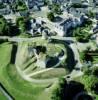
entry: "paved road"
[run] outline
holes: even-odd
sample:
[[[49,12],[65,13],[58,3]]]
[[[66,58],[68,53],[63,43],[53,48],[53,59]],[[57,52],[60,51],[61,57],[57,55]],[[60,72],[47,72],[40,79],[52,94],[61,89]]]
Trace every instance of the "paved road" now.
[[[0,36],[0,39],[8,39],[8,41],[17,42],[21,42],[25,41],[30,42],[37,39],[41,38],[42,37],[37,37],[27,38],[15,37],[2,36]],[[51,36],[51,38],[62,40],[64,40],[69,41],[67,40],[72,41],[76,42],[74,41],[76,41],[75,38],[69,37],[63,37],[55,36]]]

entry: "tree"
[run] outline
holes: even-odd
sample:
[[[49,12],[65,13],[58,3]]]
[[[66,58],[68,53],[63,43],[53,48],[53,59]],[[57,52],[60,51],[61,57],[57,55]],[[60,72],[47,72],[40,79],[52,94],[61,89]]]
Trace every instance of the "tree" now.
[[[26,21],[24,17],[20,17],[16,19],[16,24],[19,28],[21,33],[25,33],[26,31]]]
[[[50,11],[47,15],[47,17],[50,21],[54,21],[54,14],[51,12]]]
[[[43,0],[45,5],[49,5],[50,4],[49,0]]]
[[[5,18],[1,15],[0,16],[0,35],[9,35],[10,31],[10,28]]]
[[[95,17],[95,13],[90,10],[86,15],[90,18],[94,18]]]
[[[77,41],[82,42],[88,42],[89,40],[90,33],[89,32],[86,28],[87,27],[79,27],[75,29],[74,28],[73,35],[75,38],[76,36]]]
[[[92,70],[92,74],[96,76],[97,78],[98,76],[98,67],[94,67]]]
[[[93,75],[84,75],[83,77],[82,75],[81,81],[85,86],[86,89],[91,92],[91,90],[92,92],[95,87],[97,83],[98,85],[98,78]]]
[[[52,7],[52,11],[56,14],[61,14],[62,12],[59,4],[53,4]]]
[[[52,94],[53,94],[51,98],[53,100],[62,100],[64,92],[63,94],[62,92],[64,91],[64,87],[67,83],[67,82],[64,78],[60,78],[59,81],[58,86],[54,89]]]

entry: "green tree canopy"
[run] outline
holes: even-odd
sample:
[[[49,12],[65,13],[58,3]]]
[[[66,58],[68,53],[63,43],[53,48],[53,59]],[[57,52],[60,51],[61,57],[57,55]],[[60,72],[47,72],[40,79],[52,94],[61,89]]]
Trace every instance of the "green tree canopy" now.
[[[10,28],[5,18],[1,15],[0,16],[0,35],[9,35],[10,31]]]
[[[51,12],[50,11],[47,15],[47,17],[50,21],[54,21],[54,14]]]
[[[26,21],[24,17],[20,17],[16,19],[16,24],[19,28],[21,33],[27,32],[26,31]]]
[[[59,4],[53,4],[52,7],[52,11],[56,14],[61,14],[62,13],[61,8]]]
[[[85,88],[89,91],[93,91],[94,87],[95,89],[96,84],[98,84],[98,78],[93,75],[85,75],[81,78],[81,82],[85,85]]]

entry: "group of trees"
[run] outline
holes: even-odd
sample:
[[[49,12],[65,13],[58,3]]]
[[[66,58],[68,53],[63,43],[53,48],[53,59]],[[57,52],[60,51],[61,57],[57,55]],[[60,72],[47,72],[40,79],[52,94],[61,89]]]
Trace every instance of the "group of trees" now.
[[[20,17],[16,19],[16,25],[15,25],[10,22],[8,23],[6,19],[1,15],[0,16],[0,35],[3,36],[3,35],[7,36],[11,36],[18,35],[20,33],[25,33],[26,32],[27,26],[28,18]]]
[[[69,81],[69,82],[65,80],[67,79],[62,78],[60,79],[58,84],[57,86],[53,91],[52,95],[51,100],[73,100],[76,95],[81,92],[84,92],[88,94],[89,92],[93,94],[98,94],[98,72],[97,74],[98,70],[98,67],[94,67],[91,69],[86,69],[83,76],[82,76],[78,79],[76,79],[80,81],[79,82],[75,81]],[[93,100],[92,98],[91,100]]]
[[[16,20],[16,24],[18,27],[20,31],[20,33],[26,33],[27,28],[28,26],[27,27],[29,20],[29,16],[28,18],[26,17],[18,17]]]
[[[91,52],[89,46],[87,49],[80,53],[80,55],[81,61],[86,62],[84,61],[89,62],[87,61],[93,62],[93,58],[90,54],[89,56],[89,52]]]
[[[0,35],[9,35],[10,33],[10,27],[7,22],[5,18],[1,15],[0,16]]]
[[[25,5],[24,1],[18,1],[16,7],[17,12],[18,11],[22,11],[27,10],[27,6]]]
[[[62,14],[61,7],[59,4],[52,4],[51,7],[52,12],[59,15],[60,14]]]
[[[97,84],[98,84],[98,78],[93,75],[84,75],[81,79],[82,83],[84,84],[86,89],[90,92],[94,92],[95,89]]]
[[[53,12],[49,12],[47,15],[47,17],[50,21],[54,21],[54,17],[55,19],[54,14]]]
[[[16,24],[19,28],[21,33],[25,32],[26,30],[26,25],[25,21],[23,17],[20,17],[16,19]]]
[[[77,41],[82,42],[88,42],[90,38],[90,36],[93,34],[91,33],[90,32],[92,25],[92,21],[90,21],[89,19],[87,20],[83,23],[84,24],[74,29],[73,30],[73,36],[76,37]]]
[[[10,6],[14,13],[18,11],[22,11],[27,10],[27,6],[26,6],[24,1],[20,0],[17,0],[17,1],[11,4],[10,5]]]
[[[51,4],[53,5],[49,5],[49,6],[51,10],[52,11],[47,14],[47,18],[51,21],[54,21],[55,15],[56,14],[60,15],[61,14],[62,14],[61,8],[59,4]]]
[[[73,32],[73,36],[76,37],[77,41],[82,42],[88,42],[89,40],[89,36],[90,36],[88,31],[87,31],[83,28],[80,27],[76,28]]]
[[[88,90],[87,91],[91,92],[96,93],[98,94],[98,67],[94,67],[90,68],[86,67],[87,68],[84,67],[83,69],[84,75],[80,78],[81,82],[86,86],[84,87]]]
[[[90,11],[87,13],[85,14],[90,18],[94,18],[96,16],[95,12],[91,11]]]

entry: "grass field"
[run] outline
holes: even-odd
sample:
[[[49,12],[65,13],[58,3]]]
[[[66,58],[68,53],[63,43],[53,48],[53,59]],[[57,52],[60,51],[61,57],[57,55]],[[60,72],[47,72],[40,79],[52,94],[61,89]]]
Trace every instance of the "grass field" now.
[[[45,96],[46,94],[48,95],[48,93],[46,92],[44,93],[44,91],[48,84],[39,84],[41,85],[37,84],[31,83],[24,80],[18,75],[15,65],[11,65],[10,62],[11,52],[12,48],[12,44],[8,43],[2,43],[4,44],[0,44],[0,81],[7,90],[15,99],[16,100],[44,100],[42,99],[38,99],[40,98],[44,98],[44,94]],[[3,96],[4,95],[0,94],[0,100],[3,100]],[[49,96],[48,96],[46,96],[47,99],[45,100],[51,100]],[[43,95],[41,95],[42,93]]]
[[[0,100],[6,100],[7,99],[0,90]]]
[[[33,49],[34,44],[38,46],[41,45],[41,46],[45,46],[47,47],[47,51],[46,49],[48,55],[51,56],[55,57],[57,55],[55,54],[60,54],[62,51],[63,50],[66,57],[66,49],[64,45],[65,44],[55,44],[49,43],[45,40],[42,39],[42,41],[41,39],[39,43],[38,41],[34,43],[35,42],[29,42],[31,43],[25,42],[18,43],[18,48],[16,58],[16,66],[24,73],[22,74],[28,75],[33,73],[36,72],[46,69],[44,68],[38,67],[36,63],[37,61],[36,57],[35,56],[31,57],[33,56],[30,56],[30,54],[33,55],[31,54],[35,55],[33,53],[32,47]],[[44,73],[39,74],[34,77],[33,76],[31,77],[32,79],[36,77],[37,80],[38,78],[41,79],[57,78],[61,76],[63,76],[67,74],[65,68],[59,67],[61,68],[56,68],[50,71],[48,71]],[[49,66],[46,67],[48,68],[54,66],[57,62],[58,62],[56,58],[54,59],[50,58],[52,59],[51,62],[48,63],[50,64],[46,64],[49,65],[51,64],[49,63],[53,63],[52,66],[47,67]],[[44,58],[42,57],[43,55],[42,56],[40,52],[41,58],[41,60]],[[63,60],[65,64],[65,61],[64,61],[66,58]]]
[[[33,78],[40,79],[48,79],[60,77],[65,76],[67,74],[68,74],[64,68],[55,68],[51,70],[47,72],[46,72],[33,76]],[[58,72],[59,72],[59,73],[58,74]]]

